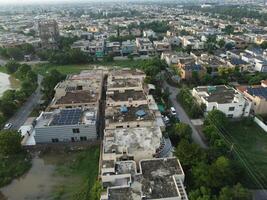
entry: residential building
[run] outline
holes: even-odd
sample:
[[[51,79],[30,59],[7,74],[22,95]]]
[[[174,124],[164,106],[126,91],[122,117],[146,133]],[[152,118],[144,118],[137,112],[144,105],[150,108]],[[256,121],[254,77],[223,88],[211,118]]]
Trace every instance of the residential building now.
[[[140,56],[152,56],[156,53],[155,52],[152,42],[147,38],[136,38],[136,42],[137,50]]]
[[[143,33],[143,37],[148,38],[156,38],[156,34],[153,30],[149,29],[150,30],[144,30]]]
[[[67,142],[84,141],[89,140],[93,140],[97,138],[97,110],[93,108],[88,109],[74,108],[69,109],[57,109],[50,112],[42,112],[38,118],[36,119],[36,123],[34,127],[34,132],[33,132],[36,143],[48,143]]]
[[[70,75],[63,81],[59,83],[55,86],[55,93],[54,97],[49,106],[48,109],[69,108],[94,108],[98,109],[99,105],[99,101],[101,97],[103,84],[103,79],[104,75],[102,70],[93,70],[89,71],[83,71],[79,74],[74,75]]]
[[[107,192],[102,193],[100,200],[116,200],[121,199],[126,200],[130,199],[140,200],[144,199],[151,200],[155,199],[160,200],[188,200],[188,199],[183,182],[184,182],[185,176],[184,172],[178,159],[170,156],[170,158],[146,159],[140,161],[138,166],[136,166],[136,163],[131,161],[120,161],[109,163],[103,163],[103,165],[107,171],[101,175],[104,186],[107,187]],[[136,168],[139,168],[140,172],[138,173]]]
[[[41,39],[43,49],[44,48],[57,48],[59,37],[59,30],[57,22],[54,20],[51,20],[47,21],[39,21],[38,24],[39,35]]]
[[[190,62],[181,62],[181,59],[179,64],[178,62],[178,71],[179,69],[181,79],[185,80],[189,80],[193,78],[194,75],[192,74],[196,73],[198,76],[199,77],[203,77],[206,73],[207,72],[206,68],[201,65],[202,64],[197,64],[194,62],[188,61]]]
[[[135,55],[137,54],[137,50],[136,46],[135,41],[126,40],[128,41],[123,41],[121,45],[121,54],[122,56],[126,56],[135,54]]]
[[[251,109],[252,113],[255,114],[267,114],[267,82],[266,80],[262,80],[264,81],[261,81],[261,85],[247,86],[241,86],[236,88],[241,92],[252,102]]]
[[[223,85],[219,85],[217,86],[200,86],[193,88],[192,93],[192,95],[196,98],[200,105],[201,104],[205,104],[206,108],[206,112],[212,111],[212,110],[216,109],[222,111],[227,117],[232,118],[237,118],[250,116],[249,115],[251,107],[251,101],[242,94],[242,93],[235,89],[231,87]]]
[[[160,56],[162,54],[160,53],[167,52],[171,51],[171,46],[169,42],[165,41],[155,41],[153,42],[155,50]]]

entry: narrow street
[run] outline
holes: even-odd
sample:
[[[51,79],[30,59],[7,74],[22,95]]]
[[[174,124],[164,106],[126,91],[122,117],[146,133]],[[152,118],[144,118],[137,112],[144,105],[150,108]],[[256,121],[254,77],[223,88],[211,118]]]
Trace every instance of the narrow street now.
[[[163,85],[164,89],[169,88],[170,93],[171,93],[169,98],[170,98],[171,101],[176,110],[176,111],[181,122],[188,124],[189,124],[192,129],[192,138],[194,142],[198,144],[203,148],[208,148],[206,144],[203,141],[201,137],[195,127],[192,123],[190,119],[180,104],[177,102],[176,97],[179,92],[179,88],[178,88],[171,86],[164,80]]]
[[[37,106],[40,101],[42,97],[41,90],[41,83],[43,79],[44,78],[40,75],[38,75],[38,86],[36,90],[28,99],[19,109],[8,121],[7,123],[11,123],[13,124],[12,129],[17,130],[24,124],[28,117],[36,106]]]

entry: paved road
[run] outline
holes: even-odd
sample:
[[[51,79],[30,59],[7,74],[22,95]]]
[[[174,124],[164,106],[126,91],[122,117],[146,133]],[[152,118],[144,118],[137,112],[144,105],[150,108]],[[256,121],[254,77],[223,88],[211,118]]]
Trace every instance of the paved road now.
[[[8,123],[12,123],[13,124],[12,129],[17,130],[24,124],[30,114],[33,110],[36,105],[40,102],[42,96],[41,91],[41,84],[43,77],[39,75],[38,76],[38,86],[36,90],[28,99],[13,116],[13,117],[9,119]]]
[[[206,144],[203,141],[195,127],[192,123],[190,119],[186,113],[185,112],[181,105],[177,102],[176,97],[179,92],[179,89],[175,87],[170,86],[165,80],[163,83],[163,87],[166,88],[168,87],[171,94],[170,97],[170,99],[178,114],[178,116],[181,122],[185,123],[190,125],[192,129],[192,138],[194,142],[198,144],[202,147],[204,148],[208,148]]]
[[[29,62],[23,61],[18,62],[21,64],[35,65],[36,64],[49,63],[48,61],[32,60],[34,61],[27,61]],[[2,65],[2,66],[6,64],[8,61],[8,60],[0,58],[0,65]]]

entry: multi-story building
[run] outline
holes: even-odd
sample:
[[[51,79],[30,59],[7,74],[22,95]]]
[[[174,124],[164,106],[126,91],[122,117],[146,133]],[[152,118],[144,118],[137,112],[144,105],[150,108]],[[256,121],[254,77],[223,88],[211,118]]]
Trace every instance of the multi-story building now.
[[[251,101],[247,98],[240,92],[234,88],[223,85],[220,85],[216,86],[199,86],[194,88],[193,87],[192,94],[200,104],[205,104],[206,108],[206,112],[212,111],[212,110],[216,109],[222,111],[227,117],[232,118],[237,118],[249,116],[250,111],[251,107]]]
[[[97,110],[92,108],[88,109],[74,108],[76,109],[57,109],[50,112],[42,112],[39,117],[35,120],[34,132],[33,132],[36,143],[47,143],[68,142],[83,141],[95,139],[97,138],[97,128],[96,124],[97,120]]]
[[[261,81],[261,85],[247,86],[241,86],[236,88],[245,95],[252,103],[251,108],[251,112],[254,114],[267,114],[267,82],[266,80],[262,80],[264,81]]]
[[[39,36],[41,39],[43,49],[44,48],[57,48],[59,37],[59,30],[57,22],[54,20],[51,20],[47,21],[39,21],[38,24]]]
[[[162,54],[160,53],[167,52],[171,51],[171,46],[169,42],[165,41],[155,41],[153,42],[155,50],[160,56]]]
[[[93,56],[95,56],[99,58],[103,57],[105,52],[104,40],[98,39],[100,40],[90,40],[92,41],[86,40],[80,40],[73,43],[71,47],[73,49],[80,49],[80,50],[89,54]]]
[[[48,108],[48,109],[67,108],[75,108],[84,107],[89,108],[93,107],[94,108],[98,108],[102,92],[103,76],[103,70],[92,70],[90,71],[83,71],[79,74],[75,75],[69,75],[66,80],[59,83],[55,86],[55,94],[53,99]]]
[[[144,56],[152,56],[156,53],[155,52],[152,42],[147,38],[136,38],[136,44],[138,51],[139,55]]]
[[[103,163],[102,172],[102,176],[101,176],[104,187],[107,187],[107,192],[102,193],[100,200],[105,200],[132,199],[139,200],[146,199],[150,200],[154,199],[161,200],[188,200],[188,198],[183,183],[185,178],[185,174],[179,161],[177,158],[171,157],[169,158],[145,159],[140,161],[138,167],[134,161],[115,161],[111,162]],[[139,173],[138,174],[137,169],[139,169]]]

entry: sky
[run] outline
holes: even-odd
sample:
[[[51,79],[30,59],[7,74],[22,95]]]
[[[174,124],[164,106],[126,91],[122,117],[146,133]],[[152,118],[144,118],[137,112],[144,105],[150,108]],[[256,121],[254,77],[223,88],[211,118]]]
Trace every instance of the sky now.
[[[50,3],[54,3],[67,2],[71,2],[80,1],[85,2],[104,1],[102,0],[0,0],[0,5],[3,4],[29,4],[33,3],[37,4]],[[104,0],[106,1],[108,0]]]

